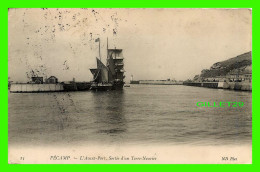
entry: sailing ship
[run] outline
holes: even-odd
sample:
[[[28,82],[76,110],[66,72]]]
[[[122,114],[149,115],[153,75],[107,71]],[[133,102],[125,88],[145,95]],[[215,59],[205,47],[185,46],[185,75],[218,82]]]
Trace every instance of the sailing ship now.
[[[96,58],[97,64],[97,68],[91,69],[90,70],[93,76],[93,80],[91,83],[91,90],[101,91],[114,90],[122,90],[125,83],[124,80],[125,76],[124,75],[124,65],[123,50],[121,49],[108,49],[108,39],[107,42],[107,54],[106,65],[103,64],[101,60],[100,51],[100,38],[96,39],[96,42],[99,42],[99,58]]]

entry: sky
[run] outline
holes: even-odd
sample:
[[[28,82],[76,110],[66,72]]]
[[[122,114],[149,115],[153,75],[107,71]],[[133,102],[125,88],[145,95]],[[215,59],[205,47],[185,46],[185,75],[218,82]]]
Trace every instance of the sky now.
[[[36,8],[32,9],[9,9],[8,14],[8,74],[12,81],[21,82],[25,82],[29,81],[33,70],[36,75],[46,78],[50,76],[55,76],[61,81],[71,81],[73,77],[78,81],[89,81],[93,78],[89,68],[96,68],[96,57],[98,57],[98,43],[94,40],[100,37],[101,53],[101,60],[105,63],[106,57],[107,37],[109,48],[119,48],[123,49],[124,60],[125,64],[125,81],[129,82],[131,75],[137,80],[155,80],[172,79],[181,80],[192,79],[195,75],[200,74],[201,70],[210,68],[214,63],[228,59],[244,53],[250,51],[252,46],[252,13],[251,9],[80,9],[45,9]]]

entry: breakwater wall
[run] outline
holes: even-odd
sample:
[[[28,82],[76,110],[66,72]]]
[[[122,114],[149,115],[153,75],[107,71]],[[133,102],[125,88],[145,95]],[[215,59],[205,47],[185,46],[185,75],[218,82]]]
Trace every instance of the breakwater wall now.
[[[183,85],[190,86],[204,87],[209,88],[213,88],[226,89],[235,90],[248,91],[252,91],[252,84],[248,82],[184,82]]]
[[[141,80],[137,81],[130,81],[130,84],[140,84],[155,85],[182,85],[183,83],[184,82],[180,82],[168,80]]]
[[[10,91],[11,92],[21,93],[32,92],[51,92],[64,91],[64,89],[63,85],[58,83],[59,84],[32,84],[22,83],[19,83],[15,84],[11,84]]]

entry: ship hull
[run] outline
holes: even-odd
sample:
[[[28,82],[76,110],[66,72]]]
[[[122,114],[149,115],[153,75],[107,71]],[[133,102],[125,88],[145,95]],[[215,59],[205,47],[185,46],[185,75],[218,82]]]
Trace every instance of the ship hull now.
[[[105,84],[97,83],[99,84],[95,83],[92,83],[90,89],[90,90],[99,91],[105,91],[112,90],[113,85],[111,84]]]
[[[76,82],[77,90],[80,91],[86,91],[90,89],[91,85],[89,82]]]
[[[91,87],[90,90],[97,91],[107,91],[112,90],[112,87],[106,86],[93,86],[95,87]]]
[[[124,86],[124,82],[122,81],[118,82],[115,82],[112,87],[112,90],[122,90]]]
[[[70,83],[62,83],[63,87],[64,87],[64,91],[68,92],[73,91],[85,91],[89,90],[91,86],[90,82],[72,82]]]
[[[116,82],[112,84],[108,84],[94,83],[91,84],[91,88],[89,89],[96,91],[101,91],[116,90],[122,90],[124,86],[124,82],[120,81],[121,82]]]

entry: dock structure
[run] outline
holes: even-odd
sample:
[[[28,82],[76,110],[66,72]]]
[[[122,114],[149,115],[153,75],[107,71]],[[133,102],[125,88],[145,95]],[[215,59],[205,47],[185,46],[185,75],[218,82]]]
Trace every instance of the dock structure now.
[[[73,81],[62,82],[58,82],[58,78],[54,76],[51,76],[43,82],[43,77],[32,77],[30,82],[24,83],[11,83],[9,89],[11,93],[31,93],[48,92],[73,91],[85,91],[89,90],[91,85],[90,82],[76,82],[74,77],[73,80]]]
[[[226,89],[235,90],[248,91],[252,91],[252,87],[251,82],[184,82],[183,85],[189,86],[202,87],[211,88]]]
[[[13,93],[26,93],[43,92],[55,92],[64,91],[64,89],[63,85],[58,83],[59,84],[40,84],[24,83],[14,83],[16,84],[11,84],[10,88],[10,92]]]

